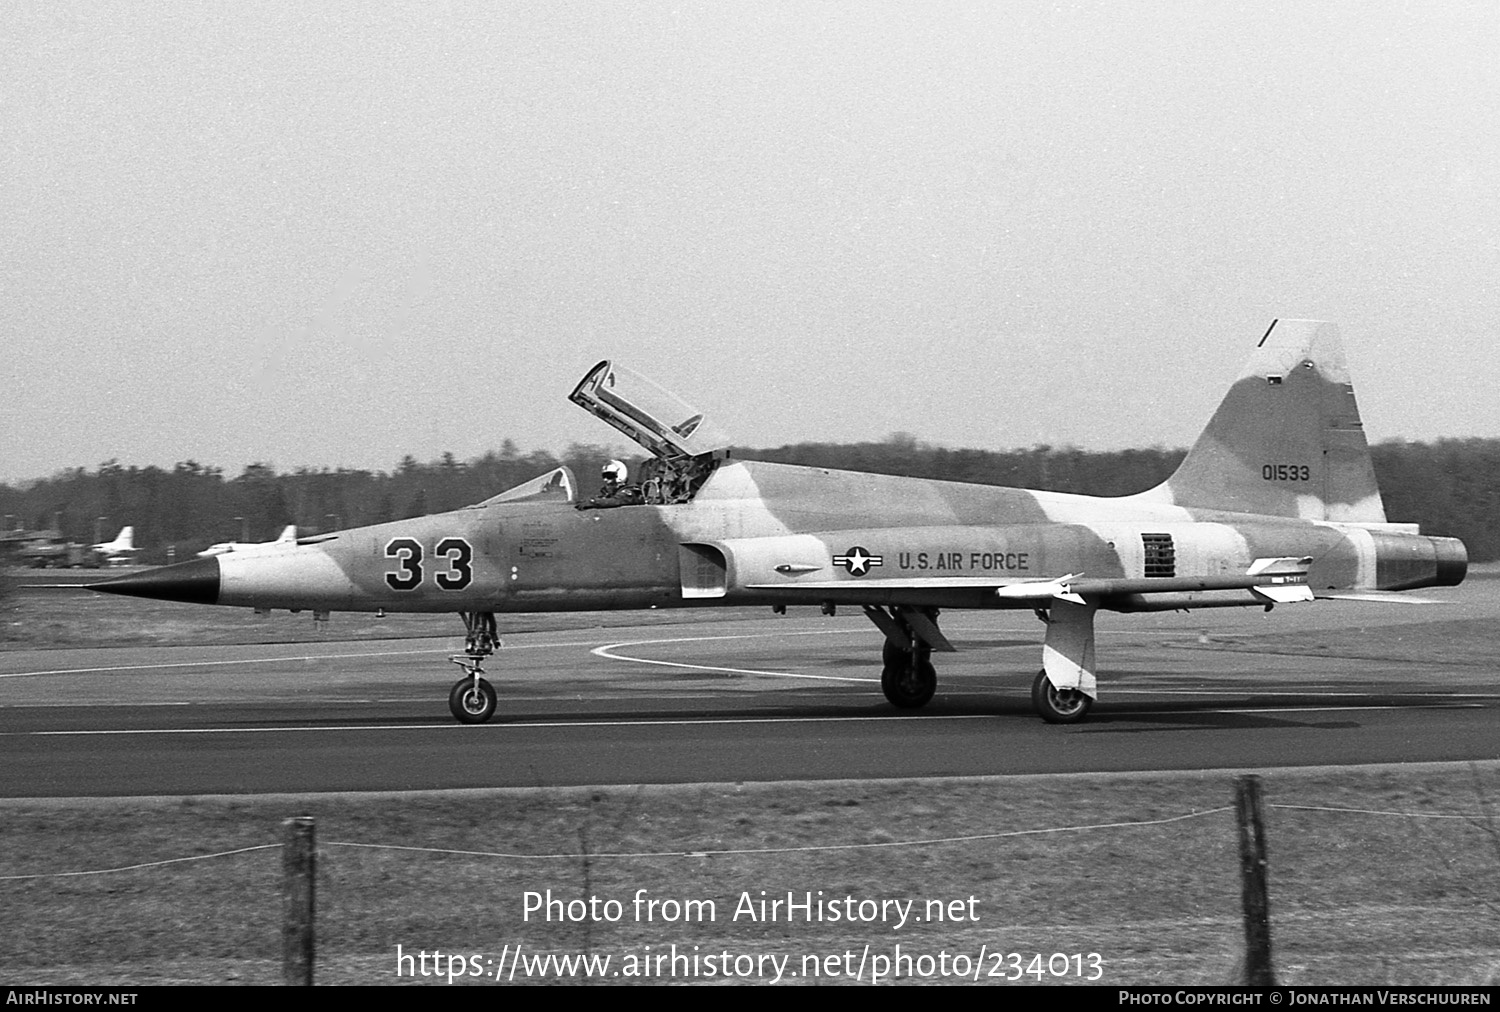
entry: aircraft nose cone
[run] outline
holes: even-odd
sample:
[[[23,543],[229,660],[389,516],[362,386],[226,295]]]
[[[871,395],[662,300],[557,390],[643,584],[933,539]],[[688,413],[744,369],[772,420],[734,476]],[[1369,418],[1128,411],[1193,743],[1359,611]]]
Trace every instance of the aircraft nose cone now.
[[[210,557],[159,568],[142,573],[87,585],[87,589],[108,593],[201,604],[217,604],[220,590],[220,569],[218,557]]]

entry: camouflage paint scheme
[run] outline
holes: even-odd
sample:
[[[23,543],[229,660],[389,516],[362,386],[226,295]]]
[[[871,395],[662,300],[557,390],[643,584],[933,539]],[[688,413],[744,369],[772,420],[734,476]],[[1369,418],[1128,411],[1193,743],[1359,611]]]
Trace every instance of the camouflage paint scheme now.
[[[609,362],[595,367],[573,398],[671,463],[688,463],[704,475],[687,502],[581,510],[566,468],[477,505],[446,513],[308,538],[281,550],[197,560],[93,586],[110,592],[267,609],[463,612],[470,629],[469,666],[450,697],[456,717],[473,723],[490,717],[494,692],[479,676],[493,613],[733,605],[861,607],[886,636],[882,685],[893,704],[923,706],[936,688],[930,652],[952,650],[936,621],[944,608],[1029,608],[1048,623],[1042,664],[1032,695],[1040,715],[1054,723],[1082,719],[1095,695],[1093,616],[1099,608],[1121,612],[1292,603],[1323,597],[1367,597],[1462,581],[1468,558],[1460,541],[1422,536],[1412,525],[1387,524],[1337,330],[1314,320],[1274,322],[1183,464],[1166,483],[1135,496],[1104,498],[727,459],[721,450],[697,453],[670,433],[681,430],[580,396],[590,381],[614,382]]]

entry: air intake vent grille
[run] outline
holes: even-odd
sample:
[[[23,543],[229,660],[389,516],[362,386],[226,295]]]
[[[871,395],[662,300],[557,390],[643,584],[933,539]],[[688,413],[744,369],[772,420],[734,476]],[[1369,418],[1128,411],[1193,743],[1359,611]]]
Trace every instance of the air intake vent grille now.
[[[1144,576],[1148,578],[1159,577],[1175,577],[1175,550],[1171,534],[1142,533],[1144,552]]]

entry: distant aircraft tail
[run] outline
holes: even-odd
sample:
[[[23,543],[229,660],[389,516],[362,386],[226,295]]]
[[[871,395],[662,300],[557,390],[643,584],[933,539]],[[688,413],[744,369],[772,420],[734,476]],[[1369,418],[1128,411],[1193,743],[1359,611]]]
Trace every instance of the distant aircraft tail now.
[[[136,551],[133,542],[133,526],[125,526],[114,540],[110,542],[91,545],[92,550],[101,553],[111,559]]]
[[[1161,486],[1144,495],[1185,506],[1301,519],[1369,523],[1385,523],[1385,515],[1337,328],[1331,323],[1306,320],[1275,320],[1204,431],[1176,472]]]
[[[279,537],[276,539],[276,543],[284,543],[295,542],[297,539],[297,525],[288,525],[283,530]]]

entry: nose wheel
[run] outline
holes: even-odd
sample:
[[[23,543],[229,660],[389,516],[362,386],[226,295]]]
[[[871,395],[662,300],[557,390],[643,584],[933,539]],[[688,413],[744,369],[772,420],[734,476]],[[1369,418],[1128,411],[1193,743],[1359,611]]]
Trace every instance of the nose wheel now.
[[[477,675],[477,665],[474,675],[460,679],[452,688],[449,699],[450,711],[458,721],[468,724],[478,724],[488,721],[497,708],[497,696],[493,686],[485,679]]]
[[[479,724],[488,721],[497,709],[497,695],[493,687],[483,676],[482,662],[484,658],[490,656],[499,642],[494,613],[462,612],[461,616],[465,622],[467,633],[464,653],[450,656],[449,660],[464,670],[464,677],[455,683],[450,692],[449,699],[450,712],[462,724]]]

